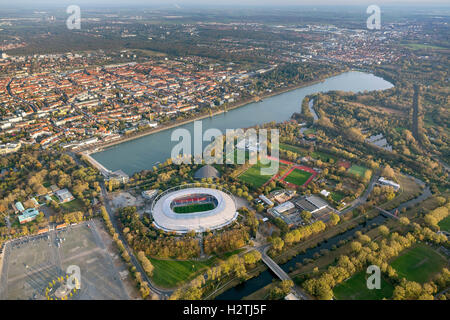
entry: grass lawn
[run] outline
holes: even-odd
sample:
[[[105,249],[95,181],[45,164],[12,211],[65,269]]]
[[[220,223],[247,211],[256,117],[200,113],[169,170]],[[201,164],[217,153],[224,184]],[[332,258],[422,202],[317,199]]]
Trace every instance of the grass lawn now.
[[[316,133],[316,130],[312,128],[310,128],[306,130],[302,133],[305,135],[314,134]]]
[[[84,205],[82,201],[78,199],[76,199],[69,202],[59,204],[63,209],[65,212],[70,213],[68,212],[83,211],[84,209]]]
[[[283,143],[280,143],[279,146],[280,149],[289,151],[297,153],[303,156],[307,155],[308,153],[309,152],[305,149],[295,146]]]
[[[316,159],[320,159],[320,160],[325,162],[329,162],[330,158],[331,160],[332,158],[335,163],[337,160],[338,159],[334,156],[324,152],[319,151],[315,151],[311,153],[311,157],[315,158]]]
[[[450,232],[450,216],[447,217],[439,222],[438,224],[440,228],[441,231],[445,231]]]
[[[330,193],[330,194],[333,200],[337,202],[340,202],[345,196],[345,194],[339,192],[333,191],[331,192]]]
[[[381,288],[369,290],[367,287],[367,277],[370,276],[364,272],[366,271],[362,271],[351,277],[351,278],[335,287],[333,290],[335,297],[339,300],[380,300],[384,298],[388,298],[392,297],[394,287],[382,277],[381,280]]]
[[[182,206],[178,206],[173,208],[173,212],[181,214],[186,213],[190,213],[208,211],[214,209],[214,205],[211,203],[206,203],[202,204],[194,204]]]
[[[150,260],[154,267],[152,279],[156,285],[166,288],[172,288],[180,285],[192,279],[202,271],[211,266],[216,262],[216,258],[212,258],[208,260],[204,261],[183,261],[165,260],[161,260],[150,258]]]
[[[308,172],[299,169],[295,169],[283,180],[285,181],[294,184],[298,186],[302,186],[311,176],[312,174]]]
[[[240,180],[256,188],[260,187],[269,180],[272,176],[270,175],[261,175],[261,168],[266,168],[270,167],[270,164],[266,165],[264,165],[259,162],[258,163],[252,166],[244,172],[239,176],[239,180]],[[285,164],[279,163],[279,171],[280,171],[287,166]]]
[[[362,166],[355,165],[353,164],[348,170],[348,172],[352,174],[363,178],[365,173],[368,169]]]
[[[391,264],[391,265],[398,273],[400,277],[404,277],[411,281],[415,281],[420,283],[424,283],[430,279],[435,274],[441,271],[446,264],[446,260],[434,250],[425,244],[418,244],[418,245],[408,250],[403,254],[395,259]]]
[[[309,154],[309,151],[306,149],[284,143],[280,143],[279,145],[280,149],[289,151],[294,152],[302,156],[305,156]],[[338,159],[334,156],[324,152],[318,151],[313,151],[310,155],[312,158],[319,159],[328,163],[329,159],[333,159],[335,161]]]

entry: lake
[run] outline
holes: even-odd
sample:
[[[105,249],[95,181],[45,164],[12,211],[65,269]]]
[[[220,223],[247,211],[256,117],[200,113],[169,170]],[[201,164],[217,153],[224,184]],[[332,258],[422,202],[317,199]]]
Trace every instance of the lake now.
[[[293,113],[301,111],[301,103],[305,96],[316,93],[337,90],[352,92],[358,92],[388,89],[394,86],[389,82],[372,74],[355,71],[352,71],[328,78],[321,82],[300,88],[267,98],[262,101],[249,104],[212,117],[201,120],[203,132],[210,128],[216,128],[225,133],[226,129],[246,128],[273,121],[282,122],[290,119]],[[104,150],[90,155],[108,169],[113,171],[121,169],[129,175],[146,169],[150,169],[159,162],[163,162],[170,157],[172,148],[178,143],[171,141],[171,133],[175,128],[165,130],[138,138],[134,140],[115,145]],[[177,127],[188,129],[193,134],[194,122]]]

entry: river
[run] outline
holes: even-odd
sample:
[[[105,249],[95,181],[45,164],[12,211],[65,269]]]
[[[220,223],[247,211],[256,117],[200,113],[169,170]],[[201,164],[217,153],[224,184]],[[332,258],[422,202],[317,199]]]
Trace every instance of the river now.
[[[267,98],[262,101],[248,104],[242,107],[202,120],[203,132],[210,128],[216,128],[225,133],[225,129],[245,128],[274,121],[281,122],[288,120],[294,112],[301,112],[301,103],[304,97],[311,94],[336,90],[358,92],[377,90],[383,90],[393,87],[391,83],[372,74],[355,71],[352,71],[328,78],[321,82],[286,92]],[[177,142],[171,142],[171,135],[173,128],[162,131],[109,147],[103,151],[90,155],[109,170],[115,171],[120,169],[130,175],[145,169],[150,169],[156,164],[164,161],[170,157],[172,148]],[[179,126],[190,130],[193,137],[193,122]]]
[[[383,223],[387,218],[381,214],[360,224],[353,228],[335,236],[321,243],[316,247],[308,249],[303,253],[297,255],[284,264],[280,264],[280,266],[284,271],[288,273],[295,269],[297,263],[302,263],[306,259],[312,259],[314,255],[322,250],[331,250],[333,246],[337,244],[342,240],[347,240],[352,238],[356,232],[367,226],[375,224],[377,226]],[[272,271],[268,269],[257,276],[248,280],[226,291],[215,298],[217,300],[239,300],[247,296],[269,284],[275,279],[279,279],[272,273]]]

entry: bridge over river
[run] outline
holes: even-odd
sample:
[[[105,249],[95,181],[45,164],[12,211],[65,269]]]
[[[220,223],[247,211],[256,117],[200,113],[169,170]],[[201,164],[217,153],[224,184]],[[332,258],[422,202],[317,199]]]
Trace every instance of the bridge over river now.
[[[268,256],[266,252],[269,248],[270,246],[267,245],[262,247],[258,248],[258,251],[260,251],[262,256],[262,260],[273,273],[281,280],[292,280],[288,274],[272,259]],[[294,294],[295,295],[302,300],[310,300],[307,296],[301,289],[296,286],[294,286],[292,290]]]

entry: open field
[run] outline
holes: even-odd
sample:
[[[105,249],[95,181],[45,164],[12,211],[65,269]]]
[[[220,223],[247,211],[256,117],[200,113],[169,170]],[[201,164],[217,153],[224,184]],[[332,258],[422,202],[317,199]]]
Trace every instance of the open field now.
[[[445,231],[450,232],[450,216],[447,217],[438,223],[439,226],[441,231]]]
[[[181,214],[188,213],[200,212],[207,211],[214,209],[214,205],[211,203],[205,203],[203,204],[194,204],[182,206],[178,206],[173,208],[173,212]]]
[[[272,176],[268,175],[261,175],[261,168],[266,168],[270,167],[270,164],[266,165],[264,165],[259,162],[258,163],[252,166],[240,175],[239,176],[239,180],[240,180],[249,184],[256,188],[258,188],[265,184]],[[278,172],[282,171],[286,166],[285,164],[281,163],[279,163],[279,168]]]
[[[280,149],[289,151],[297,153],[303,156],[307,154],[309,152],[306,149],[291,145],[284,143],[280,143],[279,146]]]
[[[447,263],[446,259],[439,254],[435,250],[424,244],[418,244],[401,255],[394,260],[391,265],[398,273],[400,277],[404,277],[409,280],[421,283],[427,282],[432,276],[440,271]]]
[[[368,274],[365,273],[365,271],[361,271],[352,276],[351,278],[340,284],[333,289],[333,293],[338,300],[380,300],[384,298],[388,298],[392,297],[394,287],[382,277],[381,280],[381,288],[371,290],[367,288],[367,280]]]
[[[7,244],[5,251],[5,261],[0,280],[0,299],[45,300],[44,291],[49,282],[65,274],[68,267],[74,265],[80,267],[81,277],[81,287],[74,299],[89,299],[93,300],[114,299],[128,299],[129,297],[123,285],[121,277],[115,267],[111,258],[112,253],[108,252],[98,233],[94,221],[60,230],[51,231],[46,234],[16,240]]]
[[[333,200],[337,202],[341,201],[345,196],[346,195],[342,193],[337,191],[334,191],[330,192],[330,194]]]
[[[289,183],[291,183],[295,185],[300,186],[304,185],[312,175],[310,172],[304,171],[297,168],[296,168],[286,176],[283,180]]]
[[[84,207],[84,206],[81,200],[77,199],[75,199],[69,202],[62,203],[59,205],[63,208],[64,212],[71,213],[69,212],[82,211]]]
[[[364,177],[365,173],[368,169],[362,166],[360,166],[353,164],[348,170],[348,172],[352,174],[360,177]]]
[[[312,158],[319,159],[323,161],[328,162],[331,158],[335,161],[338,159],[334,156],[330,154],[320,151],[316,151],[310,152],[306,149],[288,144],[284,143],[280,143],[279,145],[280,149],[289,151],[294,152],[302,156],[310,155]]]
[[[152,279],[156,285],[161,287],[168,288],[172,288],[182,284],[192,279],[202,271],[211,266],[215,263],[216,259],[212,258],[204,261],[192,261],[162,260],[150,258],[150,260],[154,267]]]

